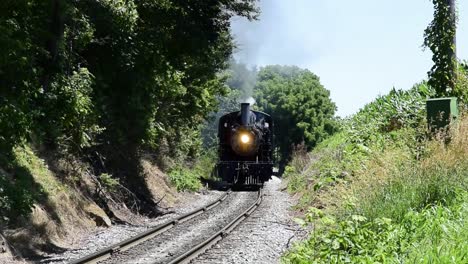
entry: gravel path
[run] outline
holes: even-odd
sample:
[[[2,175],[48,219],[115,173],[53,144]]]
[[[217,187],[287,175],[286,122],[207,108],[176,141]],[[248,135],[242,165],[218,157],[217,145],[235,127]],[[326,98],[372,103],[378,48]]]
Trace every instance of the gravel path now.
[[[44,263],[63,264],[68,263],[72,260],[78,259],[85,256],[93,253],[110,245],[114,244],[141,233],[150,228],[175,218],[183,214],[187,213],[212,202],[220,197],[225,192],[215,191],[209,191],[204,194],[195,194],[193,200],[177,208],[173,208],[176,213],[166,215],[156,218],[147,218],[141,217],[139,225],[114,225],[109,228],[100,227],[95,229],[97,231],[77,239],[73,244],[71,248],[63,253],[46,255],[45,258],[36,263]]]
[[[265,196],[262,203],[258,209],[238,227],[225,238],[212,248],[196,259],[191,263],[202,264],[237,263],[260,263],[271,264],[280,262],[280,258],[287,248],[294,241],[301,238],[304,233],[297,224],[291,221],[290,209],[293,204],[292,200],[287,193],[280,191],[281,185],[281,179],[274,177],[274,178],[265,184]]]
[[[111,258],[99,263],[107,264],[122,263],[136,263],[140,264],[147,263],[166,263],[177,256],[189,250],[192,246],[201,242],[215,233],[228,223],[244,210],[248,208],[257,198],[257,192],[232,192],[223,203],[199,216],[186,222],[181,223],[168,231],[140,244],[126,251],[116,254]]]

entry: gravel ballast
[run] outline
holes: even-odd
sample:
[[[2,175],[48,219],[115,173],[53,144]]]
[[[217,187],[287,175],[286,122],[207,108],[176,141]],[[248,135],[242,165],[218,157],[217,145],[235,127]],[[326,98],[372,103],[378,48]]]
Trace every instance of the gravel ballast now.
[[[114,225],[109,228],[99,227],[93,232],[77,238],[70,248],[61,253],[47,255],[39,261],[34,261],[34,263],[44,263],[63,264],[68,263],[73,260],[81,258],[85,256],[134,236],[147,230],[152,227],[156,226],[170,220],[210,203],[222,196],[224,192],[218,191],[209,191],[202,194],[198,194],[192,195],[191,199],[179,207],[173,208],[174,212],[173,214],[169,214],[156,218],[151,218],[141,217],[139,225]]]
[[[264,263],[266,264],[279,263],[281,255],[285,252],[292,242],[302,237],[303,233],[300,227],[291,220],[292,218],[290,211],[293,201],[287,193],[281,191],[281,179],[274,177],[270,181],[265,184],[264,191],[265,195],[261,205],[256,211],[239,226],[226,237],[216,245],[190,263],[212,264],[227,263]]]
[[[186,222],[184,222],[163,233],[128,250],[114,255],[101,263],[107,264],[126,263],[136,263],[140,264],[147,263],[166,263],[189,250],[193,246],[203,241],[218,231],[253,203],[257,197],[257,192],[232,192],[222,204]]]
[[[226,237],[190,263],[279,263],[281,256],[294,241],[302,238],[304,232],[298,225],[293,222],[290,209],[293,204],[291,197],[286,193],[281,191],[282,183],[281,179],[274,177],[269,182],[265,183],[264,197],[260,207],[238,226]],[[105,264],[120,263],[166,263],[188,250],[194,245],[201,242],[216,232],[254,202],[257,196],[257,192],[233,192],[223,203],[209,211],[195,218],[174,227],[169,231],[126,251],[117,253],[113,258],[100,262]],[[222,192],[210,191],[195,202],[183,207],[176,209],[176,214],[167,215],[156,219],[146,219],[142,225],[135,226],[123,225],[117,225],[110,228],[101,228],[94,233],[80,240],[75,249],[69,250],[62,254],[50,255],[40,263],[66,263],[84,256],[138,234],[149,228],[170,220],[215,200],[221,196]]]

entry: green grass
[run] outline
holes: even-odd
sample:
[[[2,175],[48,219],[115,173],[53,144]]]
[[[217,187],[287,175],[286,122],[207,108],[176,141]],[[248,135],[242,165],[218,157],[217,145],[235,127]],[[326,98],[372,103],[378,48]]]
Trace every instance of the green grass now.
[[[442,141],[429,141],[424,144],[425,154],[420,160],[412,159],[411,151],[399,144],[380,153],[376,157],[368,159],[360,173],[340,184],[329,186],[325,193],[334,192],[335,194],[324,198],[353,197],[333,210],[322,211],[312,207],[305,215],[304,224],[313,225],[314,230],[309,239],[297,245],[283,257],[283,263],[468,263],[468,148],[468,118],[463,118],[451,139],[451,143],[447,145]]]
[[[200,189],[201,187],[200,179],[200,175],[195,171],[192,169],[180,166],[178,166],[174,168],[168,174],[171,181],[177,189],[179,191],[196,191]]]
[[[458,194],[457,199],[451,206],[433,205],[418,211],[408,210],[400,221],[393,221],[389,218],[376,218],[372,220],[360,215],[353,215],[337,221],[332,216],[326,215],[317,210],[311,210],[307,215],[308,221],[317,228],[307,241],[295,245],[294,249],[286,254],[282,259],[283,263],[468,263],[468,231],[467,227],[468,221],[468,192],[464,191]]]
[[[27,217],[31,212],[34,204],[40,204],[46,202],[49,198],[64,192],[69,192],[68,188],[57,179],[49,169],[45,161],[38,157],[30,147],[26,146],[13,148],[13,157],[8,164],[2,164],[6,171],[4,172],[0,170],[0,207],[2,219],[0,219],[0,222],[13,223],[21,217]]]
[[[192,162],[192,164],[178,165],[174,166],[168,173],[169,178],[178,191],[198,191],[202,186],[201,179],[209,179],[213,177],[213,172],[214,166],[216,162],[216,151],[213,149],[209,149],[203,153]]]
[[[449,207],[441,206],[435,206],[422,212],[415,216],[416,219],[412,223],[420,224],[415,228],[414,238],[408,254],[405,258],[405,263],[468,263],[468,199],[467,192],[463,192],[459,197],[459,201],[455,202],[453,206]]]
[[[313,230],[308,239],[297,244],[281,259],[285,263],[468,263],[468,210],[468,118],[462,117],[457,125],[451,128],[452,134],[450,144],[436,140],[428,141],[424,119],[424,89],[428,87],[422,84],[407,92],[395,91],[378,98],[354,116],[343,121],[342,131],[323,142],[311,153],[297,153],[287,170],[288,190],[299,195],[300,199],[296,208],[305,214],[298,222],[312,226]],[[309,160],[309,164],[304,164],[303,160]]]
[[[468,190],[468,161],[454,166],[445,166],[434,161],[436,164],[427,168],[422,168],[419,164],[410,162],[402,167],[391,172],[390,180],[382,184],[379,189],[356,193],[360,203],[357,209],[357,213],[365,215],[371,218],[387,217],[398,221],[403,218],[408,209],[418,210],[434,204],[449,205],[460,190]]]

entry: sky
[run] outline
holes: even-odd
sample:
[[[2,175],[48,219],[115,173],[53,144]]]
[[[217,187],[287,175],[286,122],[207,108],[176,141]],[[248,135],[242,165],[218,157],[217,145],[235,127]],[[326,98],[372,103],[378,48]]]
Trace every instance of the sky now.
[[[371,102],[376,96],[385,94],[394,87],[398,89],[409,89],[414,84],[427,78],[427,73],[432,66],[431,53],[429,49],[423,50],[423,32],[433,18],[433,6],[430,0],[291,0],[260,0],[261,14],[258,21],[251,22],[243,18],[234,18],[232,22],[232,32],[238,47],[235,53],[236,60],[251,65],[263,66],[272,64],[289,65],[296,65],[302,68],[306,68],[318,75],[322,84],[331,92],[331,97],[338,107],[337,115],[344,117],[356,112],[367,103]],[[459,1],[458,6],[459,19],[457,37],[457,56],[468,61],[468,1]]]

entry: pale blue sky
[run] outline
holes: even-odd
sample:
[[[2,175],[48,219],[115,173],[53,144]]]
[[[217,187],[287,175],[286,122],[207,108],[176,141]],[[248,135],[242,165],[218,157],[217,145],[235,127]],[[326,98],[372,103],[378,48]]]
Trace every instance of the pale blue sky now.
[[[331,92],[332,99],[338,106],[338,115],[345,116],[355,112],[378,95],[387,93],[392,87],[408,89],[415,83],[425,79],[432,64],[430,50],[422,51],[423,32],[432,19],[433,11],[432,0],[302,0],[263,0],[260,4],[262,12],[259,21],[253,22],[238,18],[233,21],[232,29],[239,47],[235,56],[243,63],[262,66],[271,64],[294,65],[308,69],[320,76],[322,84]],[[458,1],[459,20],[457,37],[458,57],[468,60],[468,1]]]

